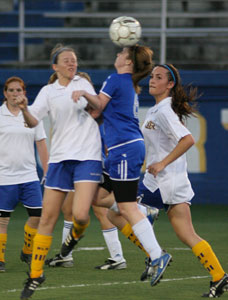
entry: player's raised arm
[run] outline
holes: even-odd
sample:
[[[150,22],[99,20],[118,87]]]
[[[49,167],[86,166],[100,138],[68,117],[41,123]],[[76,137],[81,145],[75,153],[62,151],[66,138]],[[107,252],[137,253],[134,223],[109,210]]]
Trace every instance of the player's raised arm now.
[[[72,94],[72,98],[74,102],[75,102],[79,101],[80,97],[84,97],[89,103],[91,107],[97,110],[102,111],[109,101],[111,99],[105,95],[102,93],[101,93],[97,95],[93,95],[89,93],[84,90],[77,90],[79,91],[74,91]]]
[[[33,117],[33,115],[29,112],[28,107],[28,102],[27,97],[23,95],[19,95],[15,101],[18,106],[21,110],[23,114],[24,119],[27,124],[30,128],[34,127],[38,125],[38,123],[37,119]]]

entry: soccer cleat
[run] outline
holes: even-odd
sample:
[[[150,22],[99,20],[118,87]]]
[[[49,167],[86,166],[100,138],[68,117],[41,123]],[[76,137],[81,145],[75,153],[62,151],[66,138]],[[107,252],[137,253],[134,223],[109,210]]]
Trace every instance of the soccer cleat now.
[[[31,264],[32,254],[25,254],[22,250],[20,256],[21,261],[27,263],[29,266]]]
[[[147,262],[147,264],[146,269],[141,276],[141,279],[142,281],[149,277],[151,278],[151,286],[153,286],[157,284],[160,280],[167,267],[168,267],[172,259],[172,257],[170,254],[166,253],[163,252],[161,257],[152,261],[148,257]]]
[[[228,282],[227,285],[224,286],[223,289],[224,292],[228,292]]]
[[[53,258],[52,258],[45,260],[45,265],[48,265],[50,267],[62,267],[69,268],[74,266],[73,258],[71,257],[63,257],[59,254],[55,254],[57,255]]]
[[[61,257],[65,257],[69,255],[69,254],[73,249],[74,247],[83,236],[82,236],[78,239],[74,239],[73,235],[72,234],[73,226],[72,226],[69,233],[67,237],[62,245],[60,253]]]
[[[209,293],[206,293],[202,295],[202,297],[213,298],[217,298],[221,296],[227,288],[228,284],[228,274],[225,274],[221,280],[214,282],[210,282],[210,288]]]
[[[5,272],[6,271],[5,266],[5,262],[0,261],[0,272]]]
[[[151,207],[145,204],[141,203],[140,204],[146,207],[147,211],[147,217],[153,227],[155,220],[157,220],[159,215],[159,209],[155,208],[156,207]]]
[[[145,260],[146,269],[145,269],[140,278],[141,281],[144,281],[145,280],[152,275],[153,269],[151,266],[151,259],[150,257],[146,257]]]
[[[108,258],[105,262],[104,264],[100,265],[95,267],[95,269],[106,270],[112,270],[117,269],[115,270],[126,269],[127,267],[126,260],[124,259],[119,260],[121,261],[117,261],[111,258]]]
[[[21,293],[21,295],[20,299],[22,300],[26,300],[30,298],[37,288],[39,286],[45,281],[45,276],[43,275],[37,278],[32,278],[29,276],[25,283],[24,288]]]

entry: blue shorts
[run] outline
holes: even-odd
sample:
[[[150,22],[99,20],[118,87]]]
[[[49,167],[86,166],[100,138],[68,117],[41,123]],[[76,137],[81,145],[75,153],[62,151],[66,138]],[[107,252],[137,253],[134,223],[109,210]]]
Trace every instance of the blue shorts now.
[[[147,189],[143,182],[141,181],[138,187],[137,199],[139,203],[145,204],[149,206],[155,207],[159,209],[163,209],[167,210],[169,207],[169,205],[167,205],[163,204],[159,188],[154,193]]]
[[[105,160],[105,173],[107,173],[112,180],[123,181],[133,181],[139,179],[140,177],[141,168],[143,164],[145,156],[145,148],[144,141],[139,141],[133,142],[110,150],[106,159]]]
[[[45,183],[45,187],[48,188],[55,189],[68,192],[69,191],[74,190],[74,182],[101,182],[102,165],[101,161],[91,160],[82,161],[72,160],[63,161],[58,163],[49,163],[48,170]]]
[[[32,181],[34,182],[29,182],[20,184],[10,185],[1,185],[0,188],[0,211],[12,212],[15,208],[19,202],[20,202],[25,206],[23,207],[35,209],[36,208],[42,208],[42,195],[40,183],[39,181]]]

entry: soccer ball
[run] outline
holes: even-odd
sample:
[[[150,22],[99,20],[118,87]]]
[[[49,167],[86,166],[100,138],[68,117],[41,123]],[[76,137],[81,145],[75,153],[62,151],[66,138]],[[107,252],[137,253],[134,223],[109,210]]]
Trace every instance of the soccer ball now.
[[[126,16],[122,16],[113,20],[109,28],[109,36],[113,43],[121,47],[126,47],[135,45],[139,40],[141,36],[141,32],[142,30],[139,21],[132,17]]]

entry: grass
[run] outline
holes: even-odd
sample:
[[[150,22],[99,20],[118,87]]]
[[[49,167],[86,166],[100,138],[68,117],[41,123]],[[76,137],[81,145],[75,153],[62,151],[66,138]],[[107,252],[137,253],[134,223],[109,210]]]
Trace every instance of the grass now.
[[[84,238],[80,242],[79,247],[104,247],[104,250],[93,250],[89,251],[83,250],[74,252],[75,268],[45,268],[46,282],[34,294],[32,300],[152,300],[200,300],[202,293],[208,291],[210,277],[189,249],[177,239],[170,225],[165,212],[161,212],[159,219],[155,225],[155,231],[160,244],[165,249],[173,255],[173,261],[165,273],[163,280],[156,287],[151,287],[149,282],[140,282],[139,278],[144,268],[144,254],[123,236],[119,234],[128,268],[124,270],[112,270],[106,271],[94,270],[95,266],[101,264],[109,255],[97,220],[91,212],[91,223]],[[0,274],[0,299],[9,300],[19,299],[28,268],[25,264],[20,261],[19,257],[23,242],[23,227],[27,216],[24,208],[18,206],[12,217],[9,225],[6,255],[6,263],[7,271]],[[224,269],[228,272],[228,253],[227,249],[228,241],[228,206],[208,206],[192,205],[192,212],[193,223],[198,234],[210,243],[218,257]],[[63,220],[61,215],[54,233],[52,248],[47,256],[50,257],[57,253],[60,245]],[[228,300],[228,292],[221,297]]]

